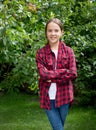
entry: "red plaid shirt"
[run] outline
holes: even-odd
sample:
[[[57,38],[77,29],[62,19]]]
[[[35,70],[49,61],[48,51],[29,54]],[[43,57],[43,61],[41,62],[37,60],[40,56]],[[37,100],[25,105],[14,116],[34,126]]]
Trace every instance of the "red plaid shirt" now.
[[[52,52],[49,44],[47,44],[42,48],[37,51],[36,56],[36,61],[38,70],[40,77],[39,81],[40,99],[40,104],[41,108],[50,109],[50,101],[48,91],[51,84],[53,82],[56,83],[57,87],[57,90],[55,102],[56,107],[59,107],[64,104],[72,102],[73,98],[73,89],[72,80],[76,78],[77,75],[76,66],[75,56],[72,49],[64,44],[65,43],[61,42],[60,41],[59,46],[57,60],[57,65],[56,62],[55,54]],[[55,67],[55,63],[56,65],[56,70]],[[49,82],[50,80],[51,82]]]

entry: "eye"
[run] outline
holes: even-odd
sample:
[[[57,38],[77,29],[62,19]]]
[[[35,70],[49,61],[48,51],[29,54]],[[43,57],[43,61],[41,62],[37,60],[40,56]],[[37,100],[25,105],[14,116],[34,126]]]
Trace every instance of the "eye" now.
[[[60,30],[56,29],[55,32],[58,32]]]
[[[50,30],[49,28],[48,32],[52,32],[51,28]]]

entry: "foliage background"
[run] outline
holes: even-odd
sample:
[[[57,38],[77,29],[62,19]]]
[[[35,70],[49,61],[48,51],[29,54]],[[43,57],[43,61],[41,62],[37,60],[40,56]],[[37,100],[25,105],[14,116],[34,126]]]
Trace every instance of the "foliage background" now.
[[[44,27],[48,19],[53,18],[51,17],[56,17],[62,20],[64,28],[64,34],[62,38],[66,44],[73,48],[76,55],[77,64],[78,72],[78,77],[74,83],[75,89],[75,97],[77,101],[81,104],[86,105],[96,105],[96,4],[95,0],[92,1],[88,0],[54,0],[50,1],[46,0],[8,0],[1,0],[0,9],[0,69],[0,91],[9,92],[18,92],[22,90],[31,93],[37,93],[38,83],[38,74],[36,69],[35,56],[37,49],[43,46],[46,42],[44,30]]]

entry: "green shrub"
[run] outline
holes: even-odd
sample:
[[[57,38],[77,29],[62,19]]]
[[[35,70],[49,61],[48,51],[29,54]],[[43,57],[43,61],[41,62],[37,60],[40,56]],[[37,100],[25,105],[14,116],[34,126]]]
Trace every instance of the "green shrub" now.
[[[60,18],[64,24],[64,34],[62,38],[66,44],[72,47],[76,55],[77,66],[78,70],[78,77],[75,82],[76,92],[79,93],[74,96],[78,97],[78,101],[82,102],[82,104],[96,104],[95,101],[96,89],[95,91],[96,81],[96,55],[95,57],[96,48],[96,2],[91,2],[88,0],[83,1],[60,0],[62,1],[57,0],[51,1],[41,1],[35,0],[37,1],[29,0],[24,1],[22,0],[7,0],[0,4],[0,63],[0,68],[1,66],[0,75],[1,80],[0,85],[0,89],[3,89],[9,92],[17,91],[18,92],[21,88],[30,91],[37,93],[38,83],[38,74],[36,69],[35,56],[37,49],[43,46],[46,42],[44,34],[44,27],[47,20],[53,17]]]

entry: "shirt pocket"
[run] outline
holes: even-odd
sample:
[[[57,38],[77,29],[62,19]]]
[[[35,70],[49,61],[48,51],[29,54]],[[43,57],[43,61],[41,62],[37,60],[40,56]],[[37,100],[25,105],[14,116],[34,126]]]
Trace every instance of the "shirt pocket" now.
[[[46,59],[46,68],[49,70],[53,70],[53,62],[52,58],[48,57]]]
[[[66,57],[62,57],[61,62],[62,67],[68,69],[69,63],[68,58]]]
[[[53,70],[53,63],[48,62],[46,68],[49,70]]]

